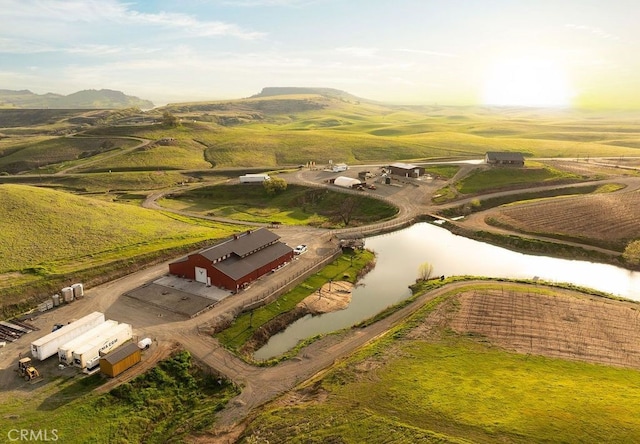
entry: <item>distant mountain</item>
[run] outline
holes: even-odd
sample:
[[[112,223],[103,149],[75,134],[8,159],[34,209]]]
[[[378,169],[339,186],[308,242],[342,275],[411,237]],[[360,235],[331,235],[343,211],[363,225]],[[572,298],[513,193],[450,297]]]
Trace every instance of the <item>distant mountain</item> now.
[[[311,87],[264,87],[260,93],[250,97],[251,98],[257,98],[287,95],[314,94],[337,99],[351,101],[355,101],[372,102],[372,101],[358,97],[341,90],[331,88]]]
[[[64,95],[49,93],[40,95],[27,90],[16,91],[10,90],[0,89],[0,108],[7,108],[40,109],[44,108],[57,109],[110,109],[129,108],[134,107],[144,109],[154,108],[154,104],[150,101],[127,95],[121,92],[107,89],[95,90],[85,90],[64,96]]]

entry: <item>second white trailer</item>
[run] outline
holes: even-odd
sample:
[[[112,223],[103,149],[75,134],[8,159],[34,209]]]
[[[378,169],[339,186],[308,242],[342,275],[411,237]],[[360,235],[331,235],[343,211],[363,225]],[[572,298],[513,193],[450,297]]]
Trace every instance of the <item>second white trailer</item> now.
[[[68,365],[72,365],[73,351],[83,347],[85,343],[87,343],[94,339],[99,337],[115,328],[118,324],[118,322],[113,320],[108,320],[84,333],[59,347],[58,354],[59,362]]]
[[[101,353],[105,354],[121,345],[125,342],[133,338],[132,329],[131,324],[121,323],[114,328],[100,336],[91,340],[78,349],[73,351],[73,365],[85,369],[89,361],[100,356]]]
[[[105,321],[104,313],[99,312],[94,312],[86,316],[62,327],[47,335],[31,343],[31,352],[33,357],[38,359],[43,360],[57,353],[59,347],[68,342],[77,336],[91,329]]]

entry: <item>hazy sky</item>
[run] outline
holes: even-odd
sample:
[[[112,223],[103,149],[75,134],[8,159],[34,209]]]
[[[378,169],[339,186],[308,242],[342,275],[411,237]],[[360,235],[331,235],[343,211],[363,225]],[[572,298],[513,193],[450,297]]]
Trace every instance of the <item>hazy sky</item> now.
[[[0,89],[29,89],[37,93],[53,92],[66,94],[83,89],[115,89],[163,104],[169,102],[238,98],[258,93],[264,86],[312,86],[337,88],[370,99],[400,103],[555,105],[594,106],[612,108],[640,108],[640,5],[637,0],[187,0],[173,1],[66,0],[0,0]]]

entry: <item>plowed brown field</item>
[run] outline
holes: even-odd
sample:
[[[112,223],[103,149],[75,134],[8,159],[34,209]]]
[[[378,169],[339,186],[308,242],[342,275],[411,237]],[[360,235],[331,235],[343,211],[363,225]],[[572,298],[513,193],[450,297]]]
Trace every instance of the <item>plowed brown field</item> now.
[[[501,224],[517,231],[544,235],[549,234],[568,236],[574,238],[593,239],[608,245],[613,248],[621,249],[631,240],[640,238],[640,191],[632,191],[559,198],[502,207],[491,212],[490,216]]]
[[[520,289],[511,291],[507,290],[484,289],[459,293],[430,316],[428,321],[412,333],[412,337],[426,337],[445,327],[449,327],[461,334],[469,334],[489,343],[514,352],[590,362],[622,367],[640,368],[640,306],[631,302],[615,301],[556,289],[553,295],[524,292]]]

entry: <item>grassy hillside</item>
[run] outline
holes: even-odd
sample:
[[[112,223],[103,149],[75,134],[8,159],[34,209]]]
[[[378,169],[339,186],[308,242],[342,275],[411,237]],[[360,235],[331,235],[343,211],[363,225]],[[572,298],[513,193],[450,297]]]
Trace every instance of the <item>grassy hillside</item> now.
[[[41,168],[43,172],[51,171],[44,168],[53,164],[62,164],[61,168],[65,162],[83,160],[102,153],[117,151],[137,145],[140,141],[131,139],[102,137],[95,138],[81,137],[68,138],[64,137],[51,139],[35,143],[14,146],[0,153],[0,172],[4,171],[13,174],[20,172],[33,170]]]
[[[224,237],[233,231],[229,226],[222,226],[214,228],[190,225],[160,213],[132,206],[109,203],[56,191],[27,186],[0,184],[0,210],[5,216],[0,219],[0,231],[3,235],[0,239],[0,273],[38,268],[40,273],[54,272],[67,268],[67,264],[73,262],[78,267],[106,260],[130,256],[151,250],[157,250],[181,244],[187,244],[210,238]]]
[[[157,143],[152,143],[115,157],[97,161],[86,167],[78,170],[87,172],[102,171],[130,171],[207,169],[212,167],[211,163],[205,160],[204,146],[192,139],[178,138],[168,146]]]
[[[49,164],[57,164],[55,168],[43,172],[57,171],[63,166],[87,164],[83,171],[125,171],[243,167],[271,167],[302,164],[313,161],[320,166],[329,162],[372,163],[427,160],[437,158],[481,158],[487,150],[522,151],[526,156],[547,157],[578,157],[583,158],[603,156],[624,157],[637,156],[640,148],[640,126],[634,117],[621,114],[600,115],[574,112],[500,108],[428,107],[410,107],[388,106],[315,94],[269,96],[225,101],[176,104],[144,113],[121,112],[96,120],[84,134],[96,137],[97,148],[87,140],[73,142],[66,138],[53,142],[25,146],[16,151],[14,143],[0,155],[0,170],[14,172]],[[112,142],[123,136],[135,136],[155,141],[168,137],[175,139],[175,143],[167,146],[152,145],[132,151],[110,151],[108,156],[100,155],[100,140]],[[160,119],[163,111],[174,113],[181,123],[176,127],[148,123]],[[109,124],[119,120],[129,124],[117,126]]]

